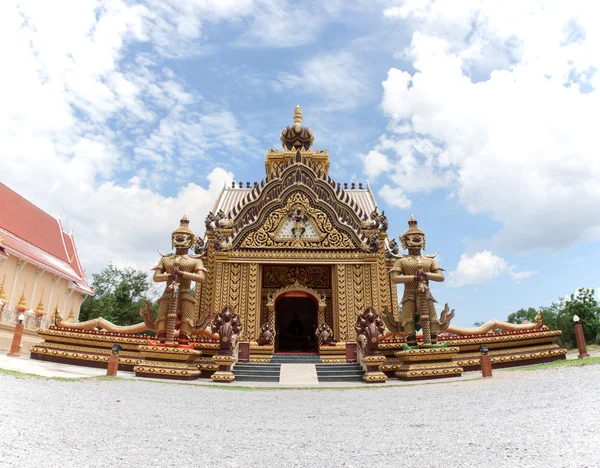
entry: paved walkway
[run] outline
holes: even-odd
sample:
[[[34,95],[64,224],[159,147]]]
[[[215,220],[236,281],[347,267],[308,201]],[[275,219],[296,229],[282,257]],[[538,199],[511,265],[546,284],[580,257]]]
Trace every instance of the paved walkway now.
[[[400,381],[393,378],[382,384],[368,384],[358,380],[354,382],[330,382],[318,383],[315,364],[282,364],[279,383],[271,382],[234,382],[227,384],[213,382],[209,379],[201,379],[190,381],[171,381],[169,382],[209,386],[225,385],[233,387],[267,388],[274,387],[327,388],[388,387],[433,384],[437,384],[441,382],[456,382],[482,379],[480,372],[466,372],[460,377],[436,380],[409,382]],[[0,369],[44,377],[53,377],[75,379],[106,376],[106,369],[93,368],[66,364],[48,362],[30,359],[28,354],[23,354],[18,358],[7,357],[7,351],[0,351]],[[117,376],[124,379],[132,379],[141,380],[133,372],[119,371]],[[567,359],[577,359],[577,350],[567,353]],[[509,369],[494,369],[494,375],[512,371]],[[600,349],[596,349],[590,352],[591,357],[600,357]],[[161,379],[144,379],[148,380],[165,381]]]
[[[390,378],[387,382],[380,384],[368,384],[358,380],[354,382],[328,382],[320,383],[317,377],[315,364],[282,364],[281,369],[280,382],[246,382],[216,383],[208,379],[201,379],[186,381],[169,380],[168,383],[180,383],[188,385],[211,386],[220,386],[258,388],[328,388],[386,387],[418,385],[425,383],[435,384],[441,382],[436,380],[412,382],[405,382]],[[92,368],[73,365],[35,360],[24,354],[19,358],[12,358],[7,356],[6,352],[0,352],[0,369],[44,377],[53,377],[79,379],[102,376],[106,376],[106,369]],[[481,374],[477,372],[469,372],[460,377],[444,379],[444,382],[460,381],[481,379]],[[118,377],[125,379],[166,381],[163,379],[143,379],[135,376],[134,372],[118,371]]]
[[[315,364],[282,364],[280,370],[280,377],[279,384],[285,386],[319,386],[319,383]]]
[[[491,378],[404,386],[375,385],[352,389],[319,391],[314,388],[227,391],[218,386],[159,383],[142,379],[84,379],[70,380],[22,378],[0,373],[3,401],[0,408],[0,464],[2,468],[76,467],[191,468],[202,466],[233,468],[296,467],[300,468],[343,467],[348,468],[411,467],[491,467],[495,468],[600,467],[598,428],[600,413],[597,388],[600,381],[600,365],[514,371],[499,371]]]

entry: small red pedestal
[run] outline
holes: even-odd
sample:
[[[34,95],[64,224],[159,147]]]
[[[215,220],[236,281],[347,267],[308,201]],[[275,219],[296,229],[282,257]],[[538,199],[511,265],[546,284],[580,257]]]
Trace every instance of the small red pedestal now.
[[[357,343],[355,342],[347,342],[346,345],[346,362],[357,362]]]
[[[116,376],[117,374],[119,362],[119,355],[117,354],[110,354],[108,363],[107,372],[107,376]]]
[[[585,357],[589,357],[589,354],[587,353],[586,344],[583,328],[581,323],[575,323],[574,328],[579,353],[578,358],[580,359]]]
[[[490,359],[488,354],[482,354],[480,357],[480,362],[482,374],[482,377],[492,377],[492,369]]]
[[[248,362],[250,359],[250,342],[241,342],[239,343],[238,352],[238,361],[241,362]]]
[[[23,323],[16,324],[10,351],[8,354],[9,357],[14,357],[18,358],[20,356],[19,352],[23,333],[24,327]]]

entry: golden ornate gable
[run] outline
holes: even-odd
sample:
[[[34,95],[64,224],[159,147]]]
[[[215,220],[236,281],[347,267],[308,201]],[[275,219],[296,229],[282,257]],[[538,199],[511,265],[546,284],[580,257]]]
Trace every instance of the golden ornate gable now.
[[[309,198],[301,190],[290,195],[283,207],[274,210],[268,215],[263,225],[256,230],[249,233],[239,245],[240,248],[294,249],[344,249],[353,250],[360,247],[360,244],[356,245],[351,239],[349,235],[336,229],[326,213],[311,205]],[[286,224],[295,224],[289,231],[294,237],[282,235],[282,231],[286,228]],[[315,232],[308,236],[303,236],[308,224]]]

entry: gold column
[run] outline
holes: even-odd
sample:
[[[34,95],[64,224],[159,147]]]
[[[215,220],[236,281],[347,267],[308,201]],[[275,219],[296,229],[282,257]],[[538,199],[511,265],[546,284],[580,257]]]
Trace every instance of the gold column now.
[[[226,304],[223,304],[223,307],[230,305],[236,313],[241,314],[240,294],[241,284],[241,265],[238,263],[229,263],[228,266],[229,278],[224,284],[224,293],[223,295],[225,298],[228,291],[228,299]]]
[[[221,295],[223,276],[223,272],[224,264],[220,262],[215,264],[214,285],[213,292],[214,290],[214,296],[212,299],[212,305],[211,309],[213,314],[217,314],[222,310],[220,309],[221,303]]]
[[[249,339],[256,340],[258,339],[259,328],[257,325],[257,318],[260,312],[260,305],[259,301],[260,293],[260,283],[259,266],[255,263],[248,264],[248,288],[247,311],[247,335]]]
[[[347,286],[346,281],[347,265],[343,264],[337,266],[338,273],[337,278],[338,305],[339,335],[340,341],[347,341],[347,317],[349,306],[348,308]]]
[[[240,264],[240,292],[239,296],[238,305],[239,310],[238,313],[241,319],[243,328],[241,333],[245,336],[247,335],[248,327],[248,293],[249,271],[249,264]]]
[[[201,313],[207,313],[205,314],[215,313],[214,308],[214,296],[216,271],[214,240],[214,232],[210,231],[207,234],[207,241],[208,247],[207,254],[207,258],[205,266],[207,268],[206,279],[201,290],[201,299],[199,303],[199,309]]]
[[[358,265],[349,265],[351,271],[351,275],[348,279],[348,285],[349,293],[352,297],[348,299],[348,304],[352,303],[352,307],[348,309],[347,320],[347,336],[354,338],[354,325],[358,316],[364,312],[365,306],[365,284],[363,276],[363,270],[362,265]]]

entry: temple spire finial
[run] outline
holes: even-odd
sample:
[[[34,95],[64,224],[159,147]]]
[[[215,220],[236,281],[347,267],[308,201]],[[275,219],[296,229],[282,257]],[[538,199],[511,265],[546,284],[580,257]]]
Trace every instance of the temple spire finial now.
[[[302,110],[298,103],[298,105],[295,107],[294,114],[294,124],[302,124]]]

